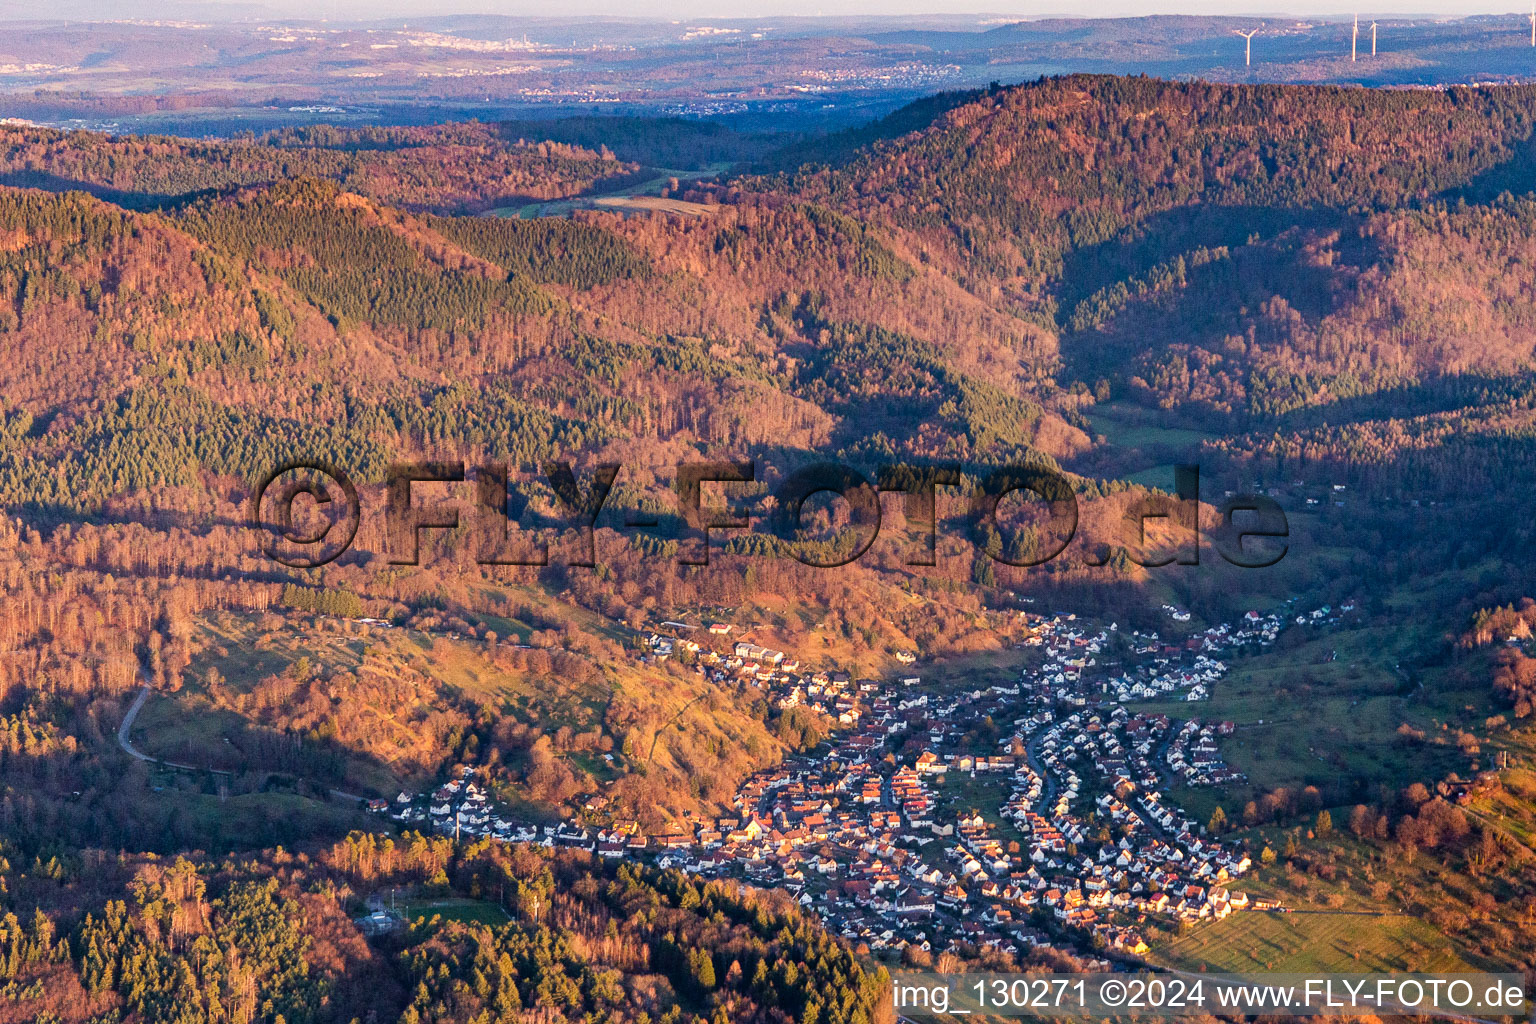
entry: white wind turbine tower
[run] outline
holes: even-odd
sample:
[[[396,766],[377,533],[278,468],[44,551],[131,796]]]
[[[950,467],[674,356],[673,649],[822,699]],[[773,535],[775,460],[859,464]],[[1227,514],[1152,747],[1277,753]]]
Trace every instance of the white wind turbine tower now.
[[[1357,44],[1359,31],[1358,18],[1358,14],[1355,14],[1352,36],[1351,53],[1351,58],[1352,62],[1356,61]]]
[[[1371,32],[1371,55],[1375,58],[1377,51],[1377,23],[1373,20],[1370,26]]]
[[[1251,41],[1253,37],[1260,29],[1256,28],[1247,32],[1239,30],[1233,30],[1234,34],[1244,37],[1246,46],[1245,55],[1245,67],[1251,67]]]
[[[1531,25],[1531,46],[1536,49],[1536,0],[1533,0],[1532,9],[1531,13],[1528,17]]]

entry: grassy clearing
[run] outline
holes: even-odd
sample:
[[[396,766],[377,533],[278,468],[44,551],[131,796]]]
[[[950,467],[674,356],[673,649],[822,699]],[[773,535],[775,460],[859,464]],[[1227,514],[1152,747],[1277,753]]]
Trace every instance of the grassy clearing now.
[[[1245,878],[1238,887],[1256,896],[1277,898],[1296,914],[1240,914],[1182,935],[1152,934],[1155,957],[1177,967],[1251,971],[1504,970],[1531,962],[1529,880],[1536,871],[1536,776],[1526,766],[1536,761],[1536,734],[1508,723],[1486,682],[1439,655],[1447,643],[1436,608],[1453,604],[1467,573],[1426,576],[1386,596],[1367,623],[1349,628],[1290,627],[1275,651],[1236,660],[1208,703],[1163,702],[1144,706],[1176,715],[1235,721],[1239,731],[1221,744],[1224,756],[1253,781],[1230,790],[1180,789],[1171,794],[1201,821],[1220,805],[1235,824],[1246,801],[1273,787],[1317,785],[1332,806],[1333,833],[1312,836],[1310,813],[1281,827],[1241,829],[1231,836],[1257,852],[1267,844],[1281,857]],[[1354,802],[1383,806],[1396,822],[1398,793],[1415,781],[1431,785],[1455,771],[1465,778],[1492,765],[1495,751],[1507,751],[1515,768],[1503,773],[1504,789],[1465,808],[1468,817],[1532,851],[1482,871],[1466,855],[1442,849],[1409,854],[1393,841],[1360,841],[1343,827]],[[1321,568],[1334,552],[1309,551],[1308,563]],[[1494,893],[1495,903],[1478,905],[1484,892]]]
[[[1119,448],[1140,448],[1152,446],[1169,446],[1193,450],[1213,435],[1196,429],[1159,426],[1153,422],[1153,414],[1138,406],[1123,402],[1107,402],[1093,406],[1088,418],[1094,431],[1104,436],[1111,446]]]
[[[712,211],[711,207],[706,204],[656,196],[606,196],[594,199],[594,205],[606,209],[632,210],[646,212],[660,212],[673,213],[689,216],[702,216]]]
[[[1099,449],[1113,458],[1108,475],[1169,492],[1173,485],[1173,467],[1175,463],[1196,461],[1202,444],[1215,436],[1197,429],[1162,426],[1156,423],[1154,413],[1123,401],[1097,404],[1089,410],[1088,419],[1093,433],[1104,437],[1107,443]]]
[[[1006,776],[988,774],[972,777],[967,773],[951,771],[933,789],[937,810],[935,821],[950,821],[962,815],[977,811],[993,828],[993,836],[1006,844],[1012,841],[1023,842],[1024,837],[1014,825],[1000,814],[1000,808],[1007,800],[1011,791],[1010,781]]]
[[[1531,859],[1536,859],[1536,772],[1526,768],[1516,768],[1501,773],[1502,790],[1476,802],[1468,811],[1531,851]],[[1519,735],[1528,739],[1533,735],[1530,730]]]
[[[1026,665],[1041,660],[1032,650],[1006,649],[986,650],[951,656],[936,660],[928,665],[914,667],[912,674],[922,676],[924,690],[942,693],[964,690],[983,689],[995,684],[1014,685],[1019,681],[1020,673]]]
[[[229,792],[227,788],[241,783],[198,773],[135,765],[130,778],[142,781],[142,789],[131,798],[142,803],[144,814],[162,821],[160,850],[196,847],[214,854],[282,845],[293,846],[340,838],[353,830],[378,828],[378,822],[350,801],[311,798],[288,792]]]
[[[408,922],[431,919],[437,917],[443,920],[474,924],[484,924],[497,928],[511,920],[502,909],[493,902],[463,898],[440,898],[436,899],[419,899],[410,901],[401,908],[401,913]]]
[[[1536,824],[1536,775],[1522,768],[1501,774],[1502,786],[1485,791],[1462,808],[1472,822],[1494,826],[1503,849],[1489,854],[1474,835],[1465,847],[1452,843],[1414,852],[1394,840],[1360,839],[1338,824],[1327,834],[1315,835],[1308,822],[1240,830],[1231,837],[1256,851],[1268,846],[1280,855],[1242,880],[1240,887],[1254,897],[1274,899],[1298,912],[1282,915],[1244,914],[1192,934],[1155,936],[1154,947],[1167,962],[1232,970],[1468,970],[1448,961],[1450,955],[1475,970],[1521,970],[1536,962],[1536,906],[1528,898],[1536,878],[1536,850],[1522,853],[1514,844]],[[1333,808],[1335,822],[1346,820],[1349,808]]]
[[[1161,463],[1130,473],[1122,474],[1121,478],[1128,482],[1147,488],[1170,492],[1174,489],[1175,465],[1170,463]]]
[[[606,187],[600,181],[589,194],[564,199],[507,206],[491,210],[493,216],[525,218],[568,215],[573,210],[597,207],[642,210],[664,210],[692,215],[707,212],[710,208],[703,204],[661,198],[659,194],[672,178],[685,183],[720,174],[729,169],[730,162],[718,162],[696,170],[682,170],[663,168],[649,168],[649,176],[620,185]]]
[[[302,770],[273,760],[274,752],[296,740],[285,731],[284,709],[245,705],[268,678],[286,673],[303,662],[311,675],[326,677],[338,674],[363,680],[397,678],[430,663],[435,641],[405,630],[382,630],[324,621],[291,618],[275,629],[255,616],[220,613],[200,622],[194,640],[197,652],[179,691],[158,694],[145,704],[135,726],[135,743],[147,754],[186,764],[257,775],[269,770],[296,771],[315,782],[356,792],[390,793],[405,783],[421,781],[412,752],[417,738],[410,707],[372,706],[352,700],[345,710],[367,716],[368,749],[313,758]],[[474,680],[468,672],[456,681],[466,689]],[[316,745],[324,742],[321,736],[307,736]]]

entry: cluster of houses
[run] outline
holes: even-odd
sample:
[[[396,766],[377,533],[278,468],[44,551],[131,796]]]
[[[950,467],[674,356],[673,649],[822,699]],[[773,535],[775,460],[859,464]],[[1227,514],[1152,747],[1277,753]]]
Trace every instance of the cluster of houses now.
[[[1326,604],[1308,613],[1300,613],[1295,618],[1295,625],[1333,625],[1338,623],[1341,617],[1349,614],[1355,611],[1357,606],[1354,601],[1346,601],[1341,604],[1337,611],[1331,606]]]
[[[504,816],[487,791],[474,780],[474,769],[468,766],[458,768],[454,778],[426,794],[399,793],[395,800],[371,800],[367,806],[370,811],[387,816],[404,826],[429,829],[437,833],[462,837],[490,837],[505,841],[537,842],[553,836],[555,829],[544,831]]]
[[[1284,619],[1257,613],[1167,643],[1155,633],[1092,627],[1073,616],[1028,615],[1030,635],[1022,645],[1040,654],[1016,680],[980,686],[924,686],[916,675],[878,683],[838,671],[801,672],[791,656],[742,640],[717,651],[688,639],[684,629],[645,636],[646,657],[667,658],[686,651],[706,678],[766,688],[777,706],[813,708],[841,725],[818,751],[758,773],[741,785],[729,817],[684,822],[663,833],[646,835],[633,823],[597,828],[571,821],[557,826],[520,824],[498,813],[468,770],[430,794],[375,808],[406,824],[427,824],[438,832],[582,847],[609,858],[637,857],[707,876],[727,875],[786,890],[821,915],[832,930],[879,950],[991,947],[1016,953],[1045,943],[1089,955],[1098,948],[1143,952],[1146,923],[1218,919],[1252,905],[1228,885],[1252,867],[1245,852],[1208,835],[1167,796],[1171,785],[1222,785],[1244,778],[1221,759],[1218,740],[1234,731],[1234,723],[1181,720],[1126,707],[1149,697],[1203,699],[1227,669],[1221,656],[1239,646],[1272,644]],[[975,739],[983,722],[997,746],[979,750]],[[723,638],[731,627],[711,625],[708,632]]]
[[[1166,760],[1170,775],[1191,786],[1212,786],[1236,784],[1246,780],[1246,776],[1228,765],[1219,752],[1217,737],[1230,736],[1236,730],[1235,722],[1224,721],[1211,725],[1202,725],[1198,720],[1192,719],[1183,724],[1166,748]]]
[[[698,668],[715,683],[723,683],[730,679],[738,679],[760,687],[789,685],[798,681],[799,663],[782,652],[745,641],[736,642],[728,654],[705,647],[692,639],[653,632],[644,637],[644,644],[650,651],[649,658],[660,661],[682,652],[695,656]],[[728,634],[732,628],[729,624],[716,623],[708,627],[711,634],[721,636]],[[670,627],[680,632],[681,623],[663,623],[663,627]]]
[[[1191,613],[1171,604],[1163,604],[1162,609],[1174,622],[1186,622],[1191,620]]]
[[[1214,685],[1228,669],[1220,654],[1245,646],[1264,647],[1272,645],[1282,625],[1281,615],[1250,612],[1236,625],[1221,623],[1176,642],[1166,642],[1155,632],[1128,631],[1124,634],[1134,660],[1116,666],[1113,673],[1099,663],[1099,655],[1119,629],[1115,622],[1091,635],[1072,615],[1040,620],[1025,645],[1042,648],[1046,663],[1024,680],[1027,690],[1035,696],[1047,696],[1081,707],[1102,698],[1121,703],[1181,696],[1189,701],[1207,700]]]

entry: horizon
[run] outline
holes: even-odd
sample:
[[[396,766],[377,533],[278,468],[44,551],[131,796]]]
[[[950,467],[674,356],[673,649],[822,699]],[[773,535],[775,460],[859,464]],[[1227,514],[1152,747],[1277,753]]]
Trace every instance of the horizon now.
[[[492,0],[466,2],[449,9],[422,10],[416,2],[363,3],[359,0],[265,0],[176,0],[172,2],[83,0],[55,3],[50,0],[19,0],[0,15],[0,22],[87,23],[204,21],[222,25],[266,21],[372,24],[403,19],[499,18],[542,23],[597,21],[648,24],[701,20],[739,22],[759,20],[860,21],[973,21],[979,31],[1004,24],[1049,20],[1099,22],[1161,17],[1349,20],[1354,17],[1377,19],[1451,21],[1512,18],[1527,19],[1529,11],[1497,10],[1467,4],[1403,3],[1366,9],[1338,0],[1299,3],[1281,8],[1266,2],[1224,3],[1214,0],[1173,3],[1135,1],[1108,3],[1103,13],[1085,14],[1073,10],[1070,4],[1043,5],[1031,10],[977,9],[967,0],[916,0],[867,4],[854,0],[771,0],[743,13],[741,6],[668,2],[655,5],[653,14],[637,16],[607,0],[574,0],[559,17],[531,4],[525,9]]]

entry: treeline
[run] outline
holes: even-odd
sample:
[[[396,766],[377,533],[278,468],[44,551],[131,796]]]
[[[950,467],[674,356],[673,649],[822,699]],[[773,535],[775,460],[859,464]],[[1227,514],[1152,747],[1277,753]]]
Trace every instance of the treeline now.
[[[412,1021],[454,1020],[489,1009],[493,1017],[522,1007],[553,1006],[570,1016],[604,1011],[625,1022],[638,1010],[656,1021],[821,1021],[836,1024],[873,1024],[891,1020],[884,971],[873,972],[784,897],[629,864],[607,864],[584,855],[531,856],[531,848],[478,843],[446,858],[442,840],[371,846],[363,836],[345,844],[354,875],[386,870],[385,879],[414,878],[493,898],[512,915],[512,921],[498,929],[427,922],[407,935],[406,971],[417,992],[406,1018]],[[625,985],[630,974],[649,975],[649,984]]]
[[[578,288],[588,288],[620,278],[644,278],[652,269],[632,247],[604,228],[574,220],[499,218],[455,218],[431,217],[424,222],[465,249],[502,267],[512,278],[522,278],[538,283],[563,284]]]
[[[115,991],[123,1010],[147,1022],[175,1024],[225,1020],[310,1021],[325,1019],[332,986],[327,979],[312,975],[306,919],[299,901],[283,893],[277,878],[231,881],[219,898],[205,899],[206,882],[192,863],[180,859],[167,873],[135,879],[130,900],[109,900],[97,914],[88,912],[71,940],[81,986],[92,996]]]
[[[707,222],[686,225],[595,215],[565,221],[413,217],[359,198],[330,181],[298,179],[226,196],[200,199],[162,217],[132,216],[83,198],[5,192],[21,244],[0,257],[0,290],[14,297],[0,308],[0,327],[15,338],[0,372],[14,382],[4,414],[14,507],[25,502],[23,479],[40,480],[33,507],[77,508],[107,492],[186,479],[209,464],[184,452],[119,450],[110,408],[148,392],[268,423],[320,419],[349,424],[332,453],[369,459],[364,449],[457,441],[450,423],[457,408],[479,423],[468,431],[516,454],[538,454],[552,431],[572,438],[570,452],[628,434],[659,442],[684,433],[712,445],[818,445],[830,440],[834,415],[798,387],[791,353],[818,324],[788,315],[807,285],[817,296],[817,319],[914,338],[936,371],[935,410],[943,406],[943,432],[923,447],[982,447],[1032,434],[1048,414],[1049,368],[1030,359],[1051,349],[1040,330],[960,298],[897,254],[876,231],[822,206],[763,202],[743,194]],[[72,449],[87,428],[105,456],[84,467]],[[13,423],[49,414],[47,444]],[[198,423],[208,448],[227,447],[222,427]],[[34,474],[40,458],[65,468],[55,475]],[[400,380],[444,380],[426,393]],[[383,403],[394,427],[367,411]],[[70,247],[66,260],[48,256],[61,243]],[[568,304],[551,287],[574,288]],[[370,144],[407,145],[393,136]]]
[[[1493,678],[1494,689],[1512,704],[1516,718],[1527,718],[1536,708],[1536,659],[1517,649],[1508,649],[1500,652],[1496,657]]]
[[[361,431],[345,424],[302,423],[224,406],[191,389],[173,387],[129,391],[96,413],[84,416],[68,431],[36,445],[0,451],[0,499],[16,508],[93,508],[110,495],[193,484],[205,470],[252,483],[293,458],[314,458],[316,452],[366,479],[382,479],[390,450]]]
[[[519,278],[500,279],[470,270],[433,266],[401,230],[391,230],[391,218],[340,201],[338,186],[314,180],[283,181],[250,202],[211,201],[195,205],[182,212],[177,222],[196,238],[244,261],[268,265],[342,329],[359,322],[445,332],[480,330],[497,319],[545,313],[552,309],[547,299]]]
[[[1536,921],[1536,903],[1530,899],[1531,857],[1520,837],[1529,822],[1530,782],[1521,772],[1497,778],[1489,772],[1469,782],[1453,776],[1431,788],[1419,782],[1378,801],[1318,812],[1316,819],[1271,837],[1260,858],[1265,865],[1281,861],[1275,880],[1279,887],[1331,907],[1378,911],[1386,906],[1427,923],[1452,940],[1461,955],[1487,956],[1505,964],[1528,965],[1533,954],[1531,922]]]
[[[349,593],[403,621],[471,622],[477,641],[504,629],[491,582],[536,586],[546,606],[525,639],[619,662],[574,612],[645,626],[667,607],[744,606],[761,593],[794,594],[853,657],[876,662],[897,640],[933,653],[996,641],[978,621],[995,588],[1035,587],[1130,622],[1145,596],[1121,559],[1101,574],[1073,566],[1013,575],[955,544],[932,571],[916,576],[890,544],[844,574],[802,570],[774,540],[738,537],[709,571],[679,570],[668,471],[682,457],[837,457],[865,465],[898,459],[1081,465],[1094,399],[1133,397],[1222,435],[1200,450],[1208,487],[1336,482],[1391,503],[1314,510],[1331,548],[1354,552],[1323,580],[1285,577],[1304,588],[1383,590],[1433,566],[1493,575],[1530,535],[1510,488],[1536,471],[1529,282],[1506,270],[1531,262],[1531,204],[1438,205],[1436,191],[1500,159],[1528,121],[1529,89],[1387,94],[1071,79],[925,104],[871,134],[917,133],[791,178],[696,187],[685,194],[707,205],[697,218],[586,213],[570,220],[503,221],[408,215],[327,174],[131,214],[82,196],[0,190],[0,501],[38,529],[8,528],[0,688],[11,750],[0,823],[21,838],[100,832],[133,849],[202,827],[110,802],[114,729],[140,653],[166,688],[191,679],[196,615],[215,607],[264,609],[284,593],[304,611],[351,612]],[[551,456],[627,464],[610,508],[654,512],[665,528],[652,535],[602,528],[598,544],[653,557],[597,570],[481,570],[465,554],[406,573],[385,569],[369,526],[355,555],[298,583],[241,542],[246,486],[284,460],[320,454],[368,484],[396,457],[437,451],[536,466]],[[406,764],[434,769],[452,757],[498,758],[522,792],[559,804],[587,794],[595,752],[655,765],[612,786],[626,806],[702,805],[779,746],[742,694],[725,694],[717,714],[746,739],[730,747],[701,710],[657,743],[666,721],[632,679],[619,687],[573,663],[512,666],[541,683],[527,705],[442,704],[405,749]],[[248,694],[226,686],[219,708],[263,715],[248,732],[250,762],[330,777],[397,738],[365,713],[399,699],[426,710],[441,683],[420,672],[395,691],[370,680],[267,673]],[[248,144],[282,154],[284,178],[341,158],[446,161],[424,189],[482,172],[477,149],[502,129],[304,130]],[[1171,584],[1214,615],[1243,598],[1227,578],[1207,573]],[[561,722],[550,683],[571,678],[594,712]],[[217,161],[155,140],[129,140],[153,163]],[[804,746],[819,727],[793,716],[775,720],[778,741]],[[117,144],[84,135],[68,143],[111,165]],[[359,714],[332,714],[326,684],[356,699]],[[1036,534],[997,539],[1016,556],[1041,549]],[[1081,482],[1085,507],[1120,488]],[[553,518],[550,495],[538,492],[532,518]],[[548,160],[589,160],[562,147],[544,147]],[[682,705],[690,681],[665,669]],[[1054,337],[1074,324],[1062,366]],[[892,600],[902,586],[932,603]]]
[[[1529,598],[1521,598],[1518,602],[1501,606],[1479,609],[1475,612],[1470,628],[1461,636],[1459,643],[1462,647],[1471,648],[1498,642],[1524,642],[1532,636],[1532,626],[1536,624],[1536,602]]]
[[[309,588],[290,583],[283,586],[281,604],[296,610],[348,618],[359,618],[364,612],[362,600],[351,591]]]

